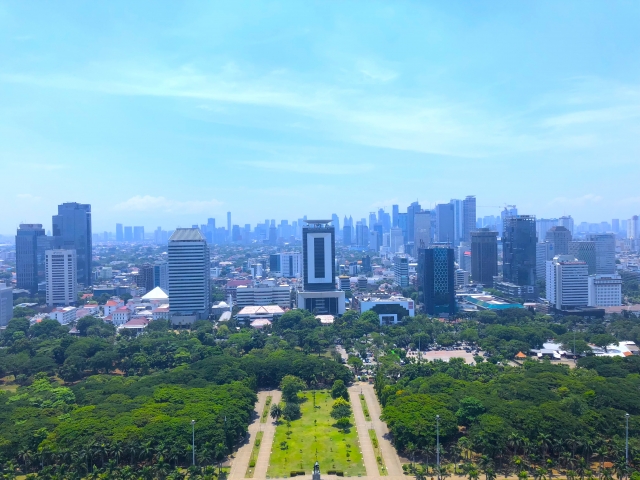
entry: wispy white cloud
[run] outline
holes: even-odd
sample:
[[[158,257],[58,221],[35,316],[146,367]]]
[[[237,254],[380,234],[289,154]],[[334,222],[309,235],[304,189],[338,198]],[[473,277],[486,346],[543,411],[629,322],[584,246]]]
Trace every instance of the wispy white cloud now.
[[[214,199],[201,201],[197,200],[187,201],[180,201],[168,199],[162,196],[137,195],[125,201],[115,205],[114,209],[118,211],[134,211],[141,212],[156,211],[170,213],[181,213],[185,214],[209,212],[223,204],[222,202]]]
[[[22,202],[29,202],[34,203],[39,202],[42,198],[43,197],[33,195],[28,193],[20,193],[22,194],[17,194],[16,197]]]
[[[243,161],[238,163],[255,168],[277,171],[301,173],[320,175],[351,175],[371,171],[374,167],[370,164],[340,164],[328,162],[290,161],[263,161]]]
[[[587,194],[577,197],[572,198],[564,197],[557,197],[552,200],[548,203],[549,206],[568,207],[583,207],[591,204],[595,204],[601,202],[604,198],[602,196],[594,194]]]

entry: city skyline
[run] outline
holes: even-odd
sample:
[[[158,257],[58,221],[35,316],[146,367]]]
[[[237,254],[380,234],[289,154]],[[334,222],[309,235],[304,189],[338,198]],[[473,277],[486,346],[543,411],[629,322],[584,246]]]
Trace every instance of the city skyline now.
[[[167,5],[160,10],[150,3],[124,4],[103,5],[0,3],[0,154],[5,177],[30,180],[5,183],[5,197],[11,205],[0,218],[0,234],[9,235],[22,223],[45,223],[53,206],[72,200],[92,205],[96,232],[119,223],[186,227],[212,216],[221,223],[227,210],[251,225],[265,218],[295,218],[302,212],[314,217],[347,210],[359,218],[381,206],[408,205],[417,198],[425,208],[470,194],[478,197],[478,215],[498,214],[503,204],[516,204],[522,213],[548,218],[566,214],[589,222],[640,214],[640,197],[623,183],[640,175],[637,138],[640,107],[639,33],[635,27],[640,5],[631,3],[586,4],[577,1],[471,5],[418,3],[370,4],[366,10],[347,4],[238,3],[223,5]]]

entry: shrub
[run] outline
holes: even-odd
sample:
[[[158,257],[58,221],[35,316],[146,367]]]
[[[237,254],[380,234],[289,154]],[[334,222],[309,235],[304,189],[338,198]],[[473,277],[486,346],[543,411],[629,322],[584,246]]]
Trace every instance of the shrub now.
[[[256,439],[255,442],[255,446],[258,447],[259,447],[261,443],[261,439]]]
[[[251,459],[249,463],[249,467],[252,468],[254,468],[256,463],[255,459]]]

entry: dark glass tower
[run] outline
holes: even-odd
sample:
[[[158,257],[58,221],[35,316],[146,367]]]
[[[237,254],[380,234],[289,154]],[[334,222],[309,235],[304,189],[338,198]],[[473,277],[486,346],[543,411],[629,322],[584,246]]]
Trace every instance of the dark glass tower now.
[[[86,286],[92,286],[92,241],[91,208],[89,204],[74,203],[65,203],[58,206],[58,214],[52,217],[53,229],[53,240],[55,248],[76,250],[77,266],[77,282]]]
[[[503,245],[503,281],[522,286],[529,285],[535,285],[536,281],[536,245],[537,241],[535,216],[524,215],[506,216],[504,222],[504,227],[502,239]]]
[[[17,288],[29,290],[32,294],[38,292],[38,283],[39,279],[38,270],[38,251],[39,237],[45,238],[45,232],[41,224],[21,224],[16,234],[16,266]]]
[[[490,287],[493,285],[493,277],[498,274],[498,256],[497,233],[486,228],[484,228],[471,232],[471,276],[474,283],[478,283]]]
[[[430,315],[456,315],[455,280],[454,250],[447,246],[441,246],[435,245],[427,249],[420,249],[418,257],[420,275],[422,279],[421,283],[423,287],[423,300],[426,313]]]

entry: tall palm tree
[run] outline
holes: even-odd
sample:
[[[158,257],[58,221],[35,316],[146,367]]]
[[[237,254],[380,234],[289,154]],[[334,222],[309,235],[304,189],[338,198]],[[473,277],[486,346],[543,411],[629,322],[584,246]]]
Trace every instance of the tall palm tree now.
[[[552,445],[552,437],[549,435],[544,433],[540,433],[538,437],[538,444],[540,447],[542,455],[543,460],[543,464],[546,464],[546,458],[549,447]]]
[[[22,461],[24,466],[23,472],[26,474],[24,475],[28,474],[30,464],[33,458],[33,452],[32,452],[28,449],[24,449],[19,451],[18,455],[18,459]]]

